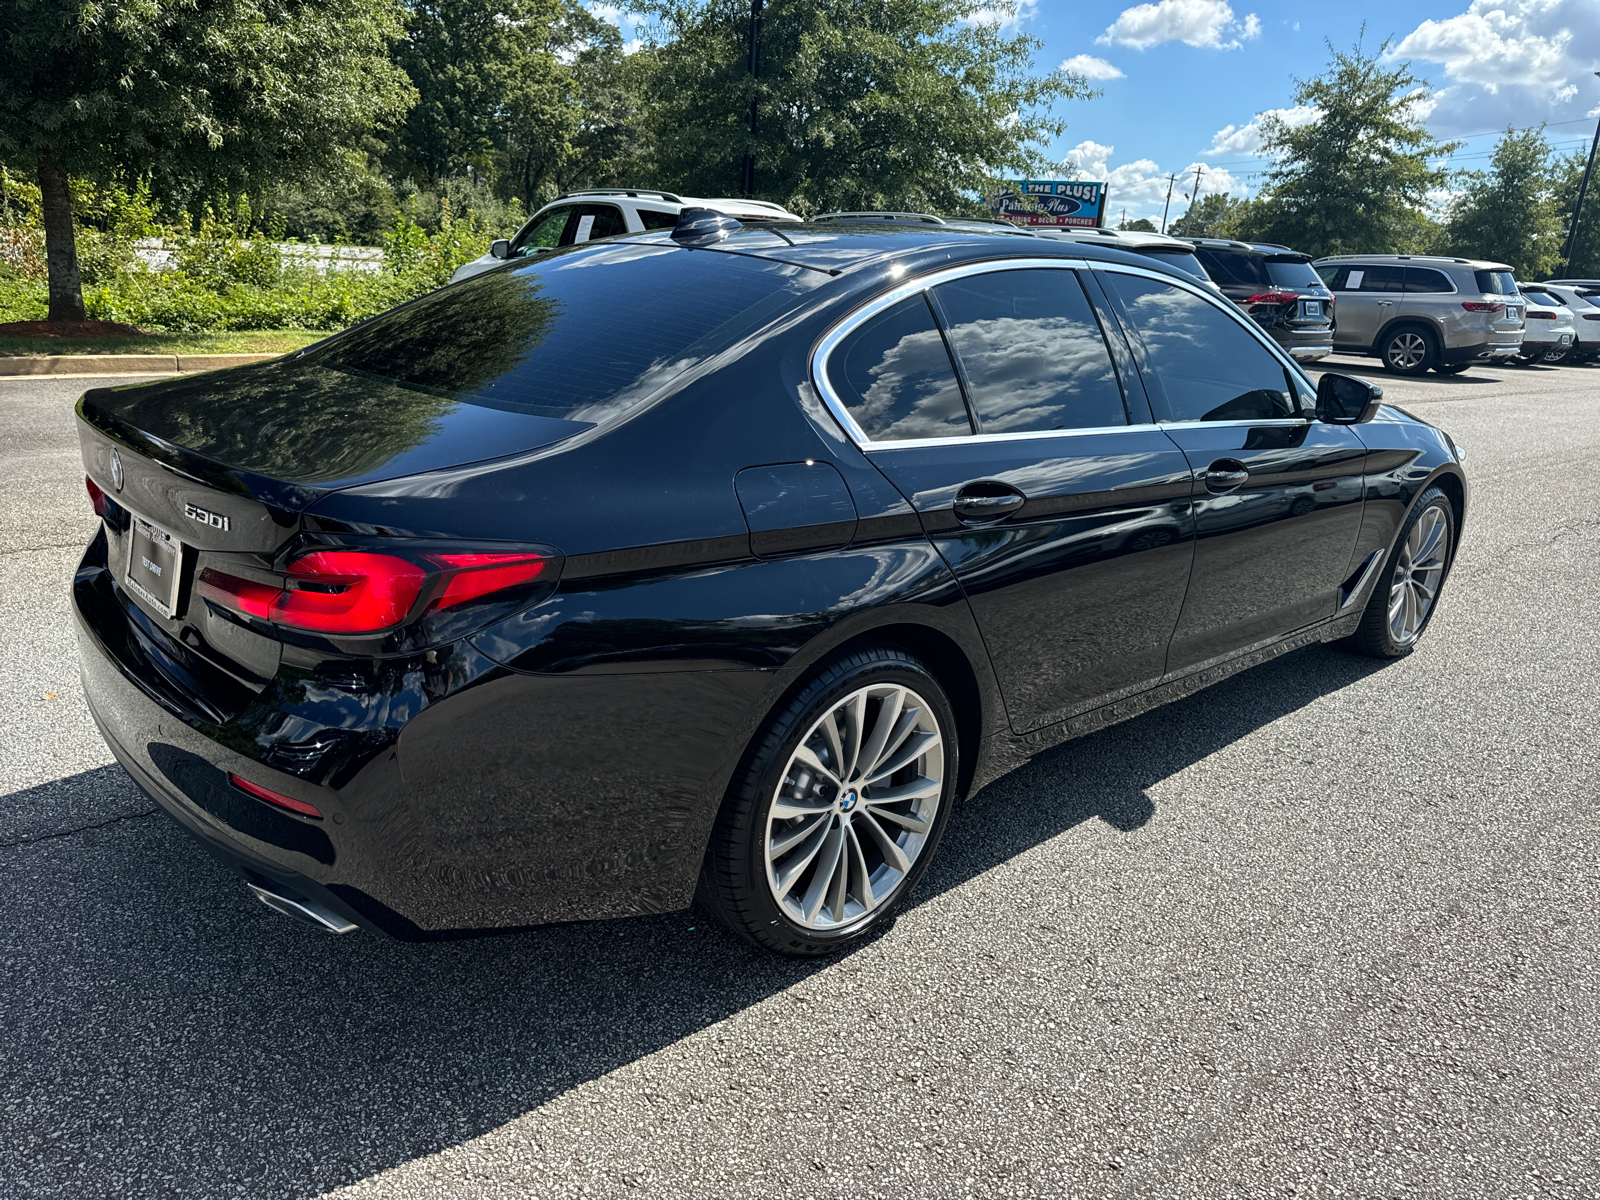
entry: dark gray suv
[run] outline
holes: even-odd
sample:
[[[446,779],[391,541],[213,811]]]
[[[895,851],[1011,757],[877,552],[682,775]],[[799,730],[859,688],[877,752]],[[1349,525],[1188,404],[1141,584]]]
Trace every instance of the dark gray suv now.
[[[1315,361],[1333,352],[1334,309],[1331,294],[1311,266],[1311,256],[1274,244],[1206,238],[1185,238],[1213,282],[1298,362]]]

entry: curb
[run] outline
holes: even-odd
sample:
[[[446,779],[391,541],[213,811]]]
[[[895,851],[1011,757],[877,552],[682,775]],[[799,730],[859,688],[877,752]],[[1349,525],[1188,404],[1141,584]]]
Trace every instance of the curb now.
[[[14,376],[160,374],[193,373],[243,365],[278,358],[279,354],[213,354],[191,355],[141,354],[69,354],[0,357],[0,377]]]

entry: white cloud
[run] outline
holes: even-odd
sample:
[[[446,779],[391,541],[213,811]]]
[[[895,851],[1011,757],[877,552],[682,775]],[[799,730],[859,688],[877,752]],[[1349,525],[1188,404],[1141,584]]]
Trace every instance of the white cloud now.
[[[1442,64],[1449,83],[1434,95],[1429,125],[1438,134],[1473,133],[1509,124],[1525,125],[1578,118],[1592,104],[1597,84],[1590,72],[1600,67],[1600,5],[1591,0],[1472,0],[1464,13],[1445,19],[1424,21],[1392,49],[1391,58]]]
[[[1239,22],[1227,0],[1160,0],[1156,3],[1143,3],[1124,10],[1097,40],[1101,44],[1117,44],[1141,50],[1170,41],[1181,41],[1193,47],[1225,50],[1238,49],[1242,42],[1259,36],[1261,29],[1259,18],[1253,12]]]
[[[1276,117],[1293,128],[1311,123],[1319,114],[1319,109],[1302,105],[1290,108],[1266,110],[1257,114],[1256,118],[1243,126],[1227,125],[1215,134],[1211,145],[1206,152],[1210,155],[1251,157],[1259,154],[1263,145],[1262,120],[1270,115]]]
[[[963,24],[993,27],[1003,32],[1013,31],[1036,16],[1038,0],[999,0],[999,2],[975,10],[962,20]]]
[[[619,6],[595,0],[588,5],[590,13],[599,19],[620,26],[624,10]]]
[[[1125,73],[1106,60],[1085,54],[1080,54],[1064,61],[1060,66],[1060,70],[1077,74],[1093,80],[1109,80],[1123,78]]]

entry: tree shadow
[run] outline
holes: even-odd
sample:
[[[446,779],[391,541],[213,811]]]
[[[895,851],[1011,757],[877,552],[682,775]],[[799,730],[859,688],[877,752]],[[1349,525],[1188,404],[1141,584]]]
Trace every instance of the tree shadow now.
[[[482,1134],[566,1091],[654,1052],[775,994],[828,965],[776,959],[741,944],[694,913],[555,927],[477,940],[409,945],[365,933],[336,939],[293,924],[248,900],[242,887],[162,815],[122,815],[106,826],[3,850],[0,894],[11,917],[0,937],[5,1021],[0,1027],[0,1091],[8,1097],[10,1129],[0,1152],[0,1192],[38,1196],[190,1194],[312,1195]],[[1094,817],[1131,832],[1155,815],[1147,789],[1244,736],[1382,667],[1379,662],[1314,646],[1263,665],[1185,700],[1045,753],[988,788],[952,815],[939,855],[911,903],[921,905],[995,866]]]

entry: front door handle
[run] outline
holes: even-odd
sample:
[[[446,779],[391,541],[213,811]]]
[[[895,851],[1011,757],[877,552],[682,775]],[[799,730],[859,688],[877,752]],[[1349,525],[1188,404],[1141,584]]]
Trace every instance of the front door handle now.
[[[1015,488],[997,481],[982,481],[965,485],[958,493],[953,504],[954,515],[965,524],[984,524],[1000,520],[1019,510],[1026,502],[1026,496]]]
[[[1392,306],[1395,302],[1388,300],[1379,300],[1377,302],[1379,306]]]
[[[1234,459],[1224,458],[1214,461],[1207,469],[1203,478],[1207,490],[1214,493],[1224,493],[1232,491],[1246,483],[1250,475],[1244,464]]]

